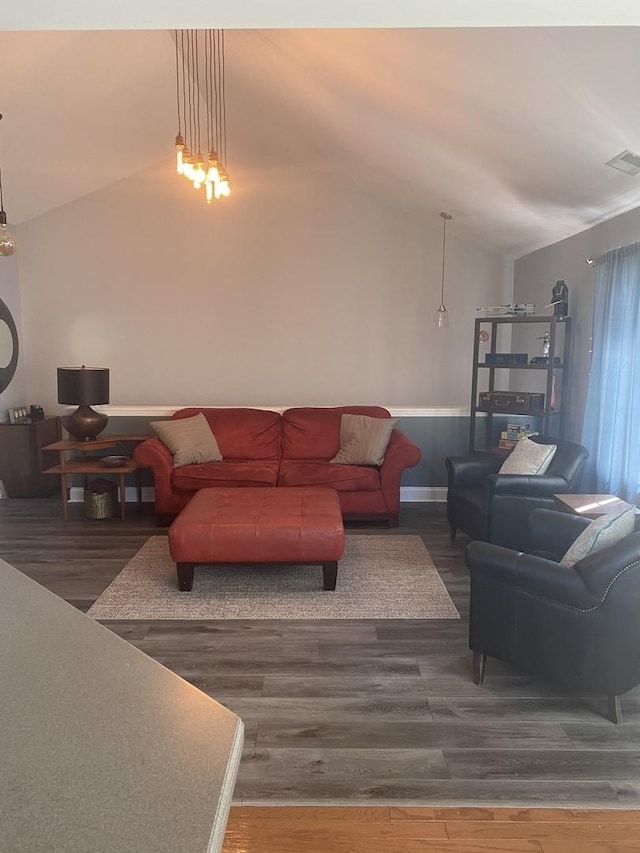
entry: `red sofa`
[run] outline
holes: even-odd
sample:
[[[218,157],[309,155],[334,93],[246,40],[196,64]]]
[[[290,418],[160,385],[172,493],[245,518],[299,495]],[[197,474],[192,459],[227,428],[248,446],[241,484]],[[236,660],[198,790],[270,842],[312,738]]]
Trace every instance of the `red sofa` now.
[[[373,406],[346,406],[330,408],[305,407],[288,409],[283,413],[246,408],[186,408],[176,412],[172,418],[189,417],[201,412],[206,416],[218,443],[224,461],[173,467],[173,458],[166,446],[155,436],[136,446],[134,457],[138,464],[153,470],[155,485],[155,510],[158,523],[169,524],[199,489],[213,486],[236,487],[258,486],[275,487],[325,485],[337,490],[344,519],[384,519],[391,526],[397,526],[401,475],[406,468],[417,465],[421,458],[420,449],[398,430],[393,430],[383,463],[380,467],[329,463],[339,450],[340,420],[343,413],[389,418],[390,414],[385,408]]]

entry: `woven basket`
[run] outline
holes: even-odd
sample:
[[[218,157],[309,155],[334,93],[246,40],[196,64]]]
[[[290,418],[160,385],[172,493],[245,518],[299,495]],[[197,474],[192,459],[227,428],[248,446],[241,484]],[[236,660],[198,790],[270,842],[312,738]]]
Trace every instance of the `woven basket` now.
[[[113,516],[115,509],[115,502],[113,492],[97,492],[87,489],[84,493],[84,505],[86,517],[92,519],[105,519]]]

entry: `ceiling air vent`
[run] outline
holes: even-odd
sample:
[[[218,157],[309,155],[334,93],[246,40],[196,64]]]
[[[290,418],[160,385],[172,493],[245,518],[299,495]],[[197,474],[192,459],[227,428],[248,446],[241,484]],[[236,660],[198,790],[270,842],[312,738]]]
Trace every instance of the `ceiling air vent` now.
[[[634,153],[628,150],[626,150],[621,153],[607,162],[606,164],[627,174],[634,175],[640,173],[640,155]]]

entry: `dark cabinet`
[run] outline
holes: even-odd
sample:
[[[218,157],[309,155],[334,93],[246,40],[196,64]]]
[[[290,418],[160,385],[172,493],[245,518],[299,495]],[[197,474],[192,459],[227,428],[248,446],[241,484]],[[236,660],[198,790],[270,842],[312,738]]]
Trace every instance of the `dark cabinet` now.
[[[43,474],[44,469],[53,465],[58,461],[56,451],[44,451],[43,447],[60,439],[61,435],[61,423],[59,417],[52,417],[35,423],[14,424],[4,423],[0,425],[0,477],[10,498],[46,497],[59,491],[59,483],[57,478],[48,477]]]

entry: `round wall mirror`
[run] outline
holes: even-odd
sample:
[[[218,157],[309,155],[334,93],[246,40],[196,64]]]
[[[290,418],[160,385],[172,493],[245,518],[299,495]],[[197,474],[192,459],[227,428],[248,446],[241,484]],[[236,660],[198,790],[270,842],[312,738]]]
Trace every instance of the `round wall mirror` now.
[[[10,383],[16,371],[18,360],[18,338],[16,326],[11,313],[7,305],[0,298],[0,393],[4,391]]]

